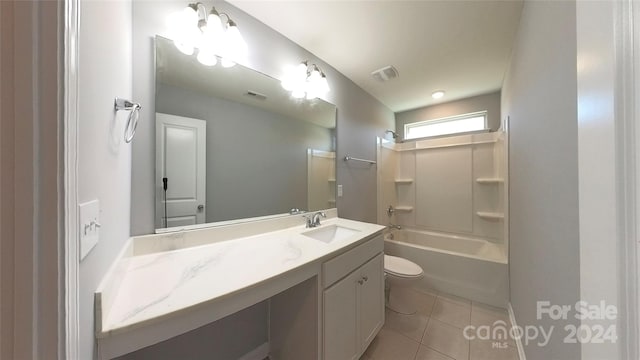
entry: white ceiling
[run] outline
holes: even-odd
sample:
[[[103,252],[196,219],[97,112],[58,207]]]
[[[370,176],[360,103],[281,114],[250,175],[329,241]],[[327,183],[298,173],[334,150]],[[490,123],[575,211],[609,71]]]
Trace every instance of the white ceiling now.
[[[508,64],[522,6],[522,1],[447,0],[443,1],[420,0],[402,1],[395,0],[323,1],[314,0],[274,1],[227,0],[232,4],[289,38],[332,66],[379,100],[393,111],[397,112],[499,90]],[[400,74],[398,78],[385,82],[378,82],[371,77],[370,72],[392,64]],[[440,89],[447,91],[445,97],[436,101],[430,97],[431,93]]]

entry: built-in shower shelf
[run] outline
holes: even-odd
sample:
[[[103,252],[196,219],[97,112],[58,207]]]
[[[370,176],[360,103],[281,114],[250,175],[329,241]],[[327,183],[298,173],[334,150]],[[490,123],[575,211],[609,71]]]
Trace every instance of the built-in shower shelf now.
[[[396,184],[409,184],[413,183],[414,180],[410,178],[399,178],[394,180]]]
[[[336,179],[332,178],[329,178],[331,179],[328,179],[328,182],[332,183],[330,182],[336,182]]]
[[[503,183],[504,181],[504,179],[495,177],[494,178],[490,178],[486,177],[488,178],[477,178],[476,181],[477,183],[482,184],[496,184]]]
[[[504,219],[504,215],[503,213],[493,212],[485,212],[479,211],[475,214],[481,218],[488,220],[495,220],[495,221]]]
[[[398,212],[412,212],[414,208],[411,206],[398,206],[393,209]]]

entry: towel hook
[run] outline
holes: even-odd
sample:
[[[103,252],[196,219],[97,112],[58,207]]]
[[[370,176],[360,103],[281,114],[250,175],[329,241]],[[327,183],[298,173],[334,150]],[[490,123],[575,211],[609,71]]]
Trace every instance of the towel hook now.
[[[125,129],[124,138],[126,143],[130,143],[135,135],[136,130],[138,123],[139,116],[139,112],[142,108],[140,104],[132,102],[128,100],[116,97],[114,103],[114,107],[116,111],[123,110],[131,111],[130,112]]]

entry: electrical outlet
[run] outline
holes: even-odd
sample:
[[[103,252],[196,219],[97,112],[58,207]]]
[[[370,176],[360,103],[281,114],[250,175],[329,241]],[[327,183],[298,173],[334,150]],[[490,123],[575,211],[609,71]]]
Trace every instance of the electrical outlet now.
[[[342,197],[343,195],[343,185],[338,185],[337,188],[337,195],[338,197]]]
[[[79,204],[79,219],[80,217],[79,226],[80,250],[80,260],[84,259],[87,255],[98,243],[101,224],[99,220],[99,213],[100,211],[99,200],[96,199],[85,203]]]

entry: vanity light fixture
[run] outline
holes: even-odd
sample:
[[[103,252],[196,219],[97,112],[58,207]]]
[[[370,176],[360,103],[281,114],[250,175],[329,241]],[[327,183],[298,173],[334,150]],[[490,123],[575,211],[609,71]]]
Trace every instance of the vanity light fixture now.
[[[204,4],[197,2],[188,5],[181,13],[176,15],[172,24],[174,44],[180,51],[187,55],[192,55],[198,49],[197,59],[201,63],[208,66],[214,66],[218,61],[219,56],[223,67],[232,67],[240,60],[246,57],[247,46],[235,22],[225,13],[219,13],[213,6],[208,14]],[[226,23],[222,21],[221,16],[226,16]]]
[[[309,64],[308,61],[304,61],[295,67],[291,66],[287,68],[286,72],[281,84],[284,89],[291,92],[294,98],[306,98],[310,100],[319,97],[325,96],[330,90],[326,76],[316,64]]]
[[[446,92],[442,90],[438,90],[438,91],[433,92],[431,96],[432,96],[433,99],[439,99],[443,97],[445,93]]]

